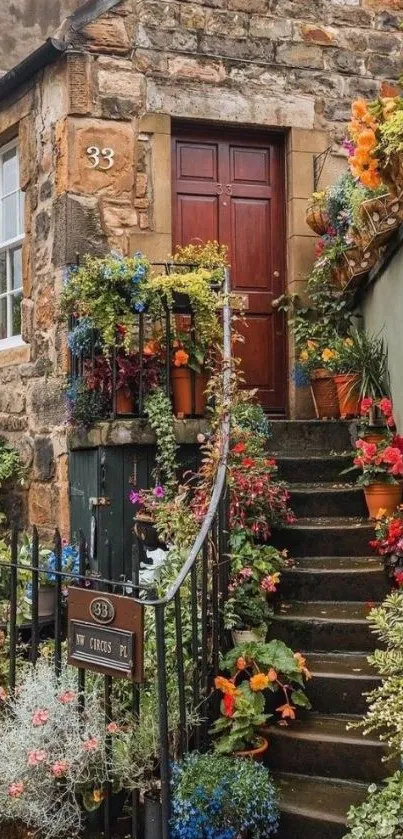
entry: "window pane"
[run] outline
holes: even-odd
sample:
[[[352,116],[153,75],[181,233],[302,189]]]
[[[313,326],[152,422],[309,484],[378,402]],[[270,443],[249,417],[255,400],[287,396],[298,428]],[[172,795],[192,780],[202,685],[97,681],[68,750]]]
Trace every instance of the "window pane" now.
[[[18,223],[17,208],[18,196],[16,192],[2,200],[3,229],[2,234],[3,241],[10,240],[18,235]]]
[[[7,257],[5,252],[0,253],[0,294],[7,292],[7,275],[6,273]]]
[[[0,339],[3,339],[7,337],[7,298],[0,298]]]
[[[24,234],[24,204],[25,196],[24,192],[19,192],[19,234],[22,235]]]
[[[22,294],[19,292],[12,296],[12,334],[13,336],[21,334],[21,308]]]
[[[22,286],[22,249],[18,248],[10,252],[11,278],[11,287],[14,289],[20,289]]]
[[[16,149],[14,148],[3,154],[3,196],[11,192],[15,191],[19,188],[17,158]]]

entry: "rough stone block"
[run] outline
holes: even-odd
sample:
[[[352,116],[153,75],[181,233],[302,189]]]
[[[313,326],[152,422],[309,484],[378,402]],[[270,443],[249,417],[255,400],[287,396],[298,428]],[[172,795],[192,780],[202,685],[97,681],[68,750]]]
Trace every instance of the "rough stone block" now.
[[[104,57],[100,57],[95,64],[98,86],[98,90],[101,96],[116,97],[126,99],[131,99],[138,104],[141,102],[143,89],[143,78],[141,74],[134,73],[131,61],[122,59],[113,59]]]
[[[49,437],[39,435],[34,438],[34,478],[39,481],[48,481],[53,477],[55,469],[53,446]]]
[[[255,12],[258,13],[260,12],[265,13],[268,9],[268,5],[267,0],[228,0],[228,9],[235,11],[243,11],[251,13]]]
[[[200,53],[229,57],[228,58],[263,60],[268,63],[272,61],[274,57],[274,44],[271,40],[260,39],[253,41],[249,39],[225,39],[216,35],[203,35],[200,39]]]
[[[205,23],[205,11],[200,6],[193,4],[188,4],[185,6],[181,6],[180,11],[180,24],[190,30],[200,30],[204,29]]]
[[[125,54],[129,52],[130,48],[130,41],[123,20],[117,16],[110,16],[104,15],[86,26],[82,29],[80,34],[85,38],[87,49],[93,52],[120,54]]]
[[[323,66],[323,52],[321,47],[302,44],[295,44],[283,43],[278,46],[276,52],[277,61],[281,64],[294,67],[305,67],[315,69],[321,69]]]
[[[28,382],[26,390],[27,396],[27,414],[29,419],[30,427],[37,433],[43,429],[59,425],[63,425],[66,419],[66,401],[63,386],[63,382],[58,379],[52,379],[35,379]]]
[[[50,330],[54,325],[57,316],[56,307],[54,284],[52,283],[45,285],[41,284],[39,293],[35,303],[34,312],[34,325],[37,330]]]
[[[148,177],[146,173],[138,173],[136,177],[136,198],[142,198],[146,195],[147,191]]]
[[[329,30],[321,26],[313,24],[303,24],[301,27],[301,33],[303,40],[307,43],[316,44],[326,46],[332,45],[336,40],[336,33]]]
[[[102,226],[106,234],[118,235],[123,235],[124,230],[128,228],[132,228],[136,226],[138,222],[137,214],[130,201],[123,201],[107,199],[103,199],[101,203],[101,216]]]
[[[36,167],[36,136],[34,124],[34,119],[33,115],[28,115],[20,121],[18,129],[19,157],[20,188],[25,191],[29,183],[34,176]]]
[[[168,60],[168,71],[170,75],[179,78],[185,78],[192,79],[204,82],[218,83],[224,80],[226,75],[225,69],[222,63],[210,61],[201,61],[185,56],[178,56]]]
[[[246,37],[248,29],[249,20],[247,15],[242,13],[224,12],[217,12],[216,10],[206,11],[206,23],[205,28],[206,34],[216,35],[221,35],[225,32],[225,38],[239,38]]]
[[[287,39],[291,39],[292,35],[292,22],[287,19],[281,19],[273,17],[252,15],[250,22],[250,33],[251,37],[264,38],[278,40]]]
[[[92,104],[92,93],[91,72],[93,59],[89,55],[74,53],[67,55],[67,78],[69,105],[69,114],[86,114],[91,112]]]
[[[58,141],[59,154],[64,161],[58,181],[58,193],[66,191],[89,195],[98,194],[111,194],[115,196],[129,197],[134,184],[134,137],[132,125],[127,123],[108,120],[69,118],[59,134]],[[99,150],[94,152],[95,156],[86,150],[90,148]],[[102,149],[108,150],[103,154]]]
[[[54,213],[55,217],[54,228],[53,254],[52,258],[54,265],[63,267],[76,261],[77,254],[91,253],[95,255],[102,256],[108,249],[101,223],[99,204],[97,198],[89,198],[70,195],[63,195],[58,198],[54,206]]]
[[[177,28],[179,20],[179,7],[175,4],[163,2],[162,3],[157,0],[143,0],[139,7],[138,17],[142,24],[157,27],[163,30],[169,30]]]
[[[54,489],[52,485],[33,481],[29,489],[28,496],[28,504],[29,520],[31,525],[54,527],[56,522],[55,513],[55,506]]]

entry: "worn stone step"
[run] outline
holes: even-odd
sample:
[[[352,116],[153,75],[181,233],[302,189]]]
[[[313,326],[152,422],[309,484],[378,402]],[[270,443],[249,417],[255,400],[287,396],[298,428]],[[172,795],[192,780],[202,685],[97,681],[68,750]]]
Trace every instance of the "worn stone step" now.
[[[346,480],[341,473],[352,465],[352,456],[348,453],[321,455],[307,454],[305,450],[301,448],[298,454],[285,454],[281,452],[271,452],[272,456],[277,460],[279,479],[291,484],[296,483],[328,483]]]
[[[366,557],[302,557],[295,559],[294,566],[284,569],[281,579],[281,596],[283,600],[316,601],[361,601],[380,601],[390,592],[390,582],[384,568],[383,562],[377,557]]]
[[[276,725],[268,726],[269,746],[267,760],[272,769],[281,771],[286,767],[288,772],[306,775],[319,775],[325,778],[339,778],[367,783],[375,782],[391,774],[394,770],[390,763],[386,763],[381,760],[387,753],[387,747],[374,735],[364,736],[361,729],[347,730],[348,724],[360,717],[337,715],[321,715],[312,713],[308,718],[295,720],[287,728]]]
[[[354,431],[354,424],[348,421],[336,420],[325,421],[321,420],[275,420],[271,422],[272,430],[272,435],[269,441],[269,448],[284,454],[298,454],[302,451],[327,455],[332,451],[349,451],[352,447],[352,435]]]
[[[374,603],[350,602],[297,602],[282,602],[277,609],[268,632],[268,638],[279,638],[296,650],[303,649],[307,652],[369,652],[379,645],[375,636],[371,631],[367,618]]]
[[[275,773],[274,778],[280,792],[280,808],[281,812],[280,829],[276,839],[342,839],[346,831],[346,815],[350,807],[360,805],[366,796],[368,785],[357,782],[288,773]]]
[[[368,513],[363,490],[353,484],[335,482],[333,483],[293,484],[291,488],[291,507],[297,517],[348,517],[353,516],[366,517]]]
[[[329,653],[307,653],[307,663],[313,678],[307,682],[307,692],[315,712],[320,713],[364,715],[368,707],[365,694],[373,690],[380,682],[379,676],[368,662],[366,655],[350,653],[339,654]]]
[[[272,540],[273,544],[281,548],[287,548],[292,556],[366,556],[369,552],[369,541],[374,538],[374,524],[365,519],[355,518],[321,517],[323,518],[299,518],[294,525],[288,525],[278,530],[273,532]]]

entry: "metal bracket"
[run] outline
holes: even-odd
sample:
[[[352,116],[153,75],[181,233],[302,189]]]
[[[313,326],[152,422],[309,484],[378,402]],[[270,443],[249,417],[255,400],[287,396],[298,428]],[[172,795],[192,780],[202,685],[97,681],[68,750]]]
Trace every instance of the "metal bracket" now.
[[[318,190],[320,179],[328,156],[332,150],[332,146],[330,145],[321,153],[317,155],[314,155],[313,160],[314,187],[314,191],[317,192]]]
[[[110,506],[111,504],[111,499],[106,497],[90,497],[89,500],[89,509],[91,510],[95,507],[103,507]]]

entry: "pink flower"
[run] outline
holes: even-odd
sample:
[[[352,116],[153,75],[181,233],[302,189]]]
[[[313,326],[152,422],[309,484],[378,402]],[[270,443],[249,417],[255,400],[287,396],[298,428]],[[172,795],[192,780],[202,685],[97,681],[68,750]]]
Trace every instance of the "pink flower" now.
[[[68,769],[68,763],[65,761],[56,761],[51,767],[51,772],[53,776],[57,778],[62,777],[65,775]]]
[[[399,570],[394,572],[394,578],[398,586],[403,586],[403,571]]]
[[[391,400],[385,397],[378,403],[380,409],[385,416],[386,417],[391,417],[392,415],[392,405]]]
[[[5,701],[7,700],[7,694],[6,690],[2,687],[0,687],[0,701],[4,702]]]
[[[39,727],[44,725],[48,722],[49,714],[48,710],[44,709],[45,710],[39,710],[34,713],[32,717],[32,723],[34,727]]]
[[[83,750],[89,752],[97,750],[99,745],[99,742],[97,738],[91,738],[83,742],[82,746]]]
[[[137,491],[133,490],[129,493],[129,499],[132,504],[142,504],[142,500],[141,493]]]
[[[153,490],[153,493],[156,498],[162,498],[165,496],[165,492],[162,486],[158,485],[160,486],[156,486]]]
[[[59,696],[59,701],[63,704],[68,704],[72,703],[76,700],[77,696],[77,694],[72,690],[66,690],[63,694]]]
[[[373,405],[373,400],[370,396],[366,398],[362,399],[360,406],[360,411],[361,415],[366,415],[372,407]]]
[[[247,567],[244,568],[239,571],[239,575],[243,577],[244,578],[249,578],[253,575],[253,571],[251,568]]]
[[[45,751],[41,749],[37,749],[29,752],[28,754],[27,761],[28,766],[33,767],[38,766],[46,760],[47,755]]]
[[[115,734],[119,731],[119,727],[116,722],[111,721],[107,726],[107,732],[110,734]]]
[[[24,786],[23,782],[16,782],[11,784],[8,790],[8,793],[9,797],[15,798],[19,798],[22,794],[24,791]]]
[[[261,587],[264,591],[271,592],[275,592],[276,590],[276,583],[277,581],[270,574],[263,579],[261,583]]]

